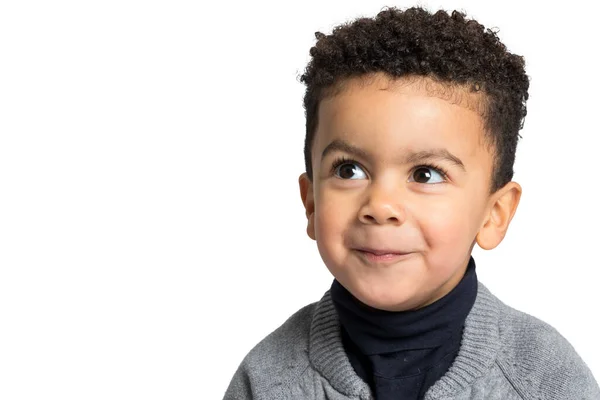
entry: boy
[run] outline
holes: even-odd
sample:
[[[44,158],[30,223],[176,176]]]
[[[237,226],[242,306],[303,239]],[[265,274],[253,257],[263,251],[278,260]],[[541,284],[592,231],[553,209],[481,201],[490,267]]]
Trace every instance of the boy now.
[[[489,250],[501,243],[519,203],[522,188],[512,180],[517,138],[526,113],[529,82],[522,57],[509,53],[494,33],[458,12],[432,14],[418,7],[403,11],[392,8],[384,10],[373,19],[362,18],[334,29],[331,35],[317,34],[317,45],[310,50],[312,58],[301,80],[307,85],[304,103],[306,111],[305,172],[298,181],[308,221],[307,233],[317,244],[321,257],[335,279],[321,300],[300,310],[254,348],[242,362],[225,395],[225,399],[503,399],[600,399],[600,390],[588,368],[567,341],[549,325],[504,305],[478,282],[471,252],[475,244]]]

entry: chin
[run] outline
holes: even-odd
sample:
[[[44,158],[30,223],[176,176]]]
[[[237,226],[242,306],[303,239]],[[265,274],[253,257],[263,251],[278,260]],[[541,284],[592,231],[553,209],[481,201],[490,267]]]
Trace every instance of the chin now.
[[[362,282],[355,285],[351,285],[348,289],[353,295],[363,303],[373,308],[388,311],[404,311],[417,308],[427,300],[423,298],[422,293],[415,291],[413,285],[412,290],[401,285],[392,285],[385,283],[376,284],[367,282]]]
[[[394,312],[398,312],[411,310],[420,308],[418,302],[416,302],[412,299],[391,299],[393,300],[385,299],[369,299],[369,303],[364,303],[373,308],[386,311]]]

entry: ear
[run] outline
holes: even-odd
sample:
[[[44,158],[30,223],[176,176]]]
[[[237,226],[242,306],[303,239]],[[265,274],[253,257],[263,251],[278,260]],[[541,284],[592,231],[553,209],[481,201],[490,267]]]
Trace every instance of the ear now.
[[[521,197],[522,189],[518,183],[511,181],[492,195],[490,205],[482,227],[478,233],[476,240],[479,246],[483,249],[489,250],[498,246],[503,239],[508,229],[508,227],[515,213]]]
[[[302,173],[299,178],[299,184],[301,197],[306,211],[306,216],[308,220],[307,229],[307,234],[311,239],[316,240],[314,224],[314,205],[313,184],[306,173]]]

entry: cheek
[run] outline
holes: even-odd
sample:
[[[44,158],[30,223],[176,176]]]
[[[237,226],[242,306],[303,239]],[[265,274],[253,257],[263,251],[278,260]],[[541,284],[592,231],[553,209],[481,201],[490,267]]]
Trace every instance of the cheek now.
[[[349,211],[347,205],[343,202],[334,201],[336,199],[327,198],[316,203],[315,211],[315,227],[318,233],[324,239],[341,233],[345,227],[347,223]]]
[[[315,233],[318,246],[322,252],[332,252],[337,253],[342,251],[344,238],[347,231],[351,226],[356,216],[356,210],[351,200],[343,193],[330,190],[322,190],[315,198]]]
[[[332,274],[337,276],[339,269],[339,265],[343,264],[344,254],[344,235],[348,225],[347,213],[345,213],[339,202],[329,201],[316,204],[315,213],[315,237],[318,250],[323,261]]]
[[[417,218],[424,237],[431,249],[440,248],[463,251],[466,246],[470,246],[475,237],[478,224],[477,217],[477,208],[472,202],[464,201],[464,199],[449,199],[446,201],[437,201],[434,199],[428,207],[419,210],[419,214]]]

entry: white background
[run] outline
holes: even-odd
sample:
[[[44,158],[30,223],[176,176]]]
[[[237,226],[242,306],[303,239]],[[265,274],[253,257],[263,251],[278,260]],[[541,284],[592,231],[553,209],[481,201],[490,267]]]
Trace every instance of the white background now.
[[[299,308],[320,298],[333,279],[321,261],[314,243],[305,234],[305,219],[296,179],[303,170],[304,115],[302,107],[303,85],[296,80],[305,67],[315,31],[329,32],[334,25],[359,16],[373,16],[385,5],[408,6],[416,3],[365,1],[231,1],[208,4],[197,1],[4,1],[0,7],[0,399],[220,399],[244,354]],[[524,186],[522,201],[506,239],[495,251],[475,253],[480,279],[506,303],[551,323],[568,339],[600,379],[600,347],[598,343],[599,268],[598,111],[598,26],[595,2],[494,1],[421,2],[431,8],[462,9],[488,27],[499,27],[499,36],[511,51],[525,56],[531,81],[529,109],[518,153],[515,179]]]

